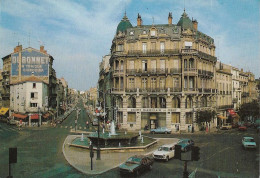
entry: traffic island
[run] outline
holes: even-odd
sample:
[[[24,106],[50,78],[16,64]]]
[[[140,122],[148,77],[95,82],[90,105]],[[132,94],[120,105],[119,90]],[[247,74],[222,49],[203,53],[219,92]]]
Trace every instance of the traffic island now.
[[[92,174],[100,174],[117,167],[121,164],[125,162],[128,158],[134,155],[147,155],[151,154],[161,145],[170,143],[175,142],[178,140],[177,138],[161,139],[160,138],[154,139],[155,143],[151,142],[151,143],[147,144],[145,148],[143,146],[135,148],[129,148],[129,149],[125,147],[125,149],[121,147],[119,148],[111,148],[109,149],[105,148],[101,148],[101,160],[96,160],[96,151],[94,147],[93,170],[91,170],[91,162],[89,146],[87,143],[82,143],[81,139],[81,135],[69,135],[65,140],[63,146],[63,153],[65,158],[70,165],[79,171],[88,175]],[[151,145],[148,144],[154,143]]]

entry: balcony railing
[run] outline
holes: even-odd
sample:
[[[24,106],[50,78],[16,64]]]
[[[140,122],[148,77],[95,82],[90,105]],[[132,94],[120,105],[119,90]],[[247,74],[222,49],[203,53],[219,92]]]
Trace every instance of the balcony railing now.
[[[184,91],[196,91],[196,88],[184,88]]]
[[[199,93],[217,93],[217,89],[201,88],[198,88]]]
[[[112,88],[112,92],[119,92],[123,91],[123,88]]]
[[[177,49],[166,49],[162,50],[129,50],[127,54],[130,55],[153,55],[168,54],[178,54],[179,52],[179,50]]]
[[[116,69],[112,72],[114,72],[114,74],[119,74],[124,72],[124,70],[122,69]]]
[[[217,107],[220,109],[227,109],[234,108],[234,105],[221,105]]]
[[[214,73],[210,71],[209,71],[198,69],[198,72],[199,76],[212,78],[214,75]]]
[[[181,88],[173,87],[175,88],[170,88],[170,92],[181,92]]]

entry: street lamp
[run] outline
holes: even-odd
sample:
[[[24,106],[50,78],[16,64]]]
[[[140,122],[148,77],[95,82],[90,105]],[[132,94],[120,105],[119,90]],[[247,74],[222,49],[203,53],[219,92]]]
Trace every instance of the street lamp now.
[[[40,106],[38,106],[38,128],[40,125]]]
[[[99,142],[100,136],[100,117],[105,117],[106,113],[104,112],[99,112],[101,111],[101,107],[97,107],[95,112],[92,114],[95,116],[97,116],[98,120],[98,136],[97,151],[97,158],[95,159],[100,160],[101,160],[100,155],[100,146]]]

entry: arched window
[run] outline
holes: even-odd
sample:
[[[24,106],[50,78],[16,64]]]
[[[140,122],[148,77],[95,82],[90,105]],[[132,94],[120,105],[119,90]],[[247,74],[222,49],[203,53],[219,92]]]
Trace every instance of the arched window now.
[[[192,104],[193,106],[192,99],[191,97],[187,97],[185,103],[185,108],[192,108],[193,107]]]
[[[121,98],[117,98],[116,101],[116,106],[120,107],[118,108],[123,108],[123,99]]]
[[[180,108],[180,101],[178,97],[174,97],[172,100],[172,108]]]
[[[134,97],[130,97],[128,100],[128,108],[136,108],[136,99]]]

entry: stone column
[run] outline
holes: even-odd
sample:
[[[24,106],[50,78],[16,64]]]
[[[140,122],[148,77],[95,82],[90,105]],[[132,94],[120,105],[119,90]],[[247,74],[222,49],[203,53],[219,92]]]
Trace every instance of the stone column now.
[[[31,126],[31,114],[29,114],[29,126]]]
[[[128,118],[127,113],[127,103],[128,97],[127,96],[123,96],[123,122],[122,127],[123,129],[127,129],[127,116]]]
[[[185,106],[185,98],[183,95],[181,98],[181,105],[180,103],[181,107],[180,120],[180,129],[179,127],[180,131],[185,131],[186,129],[186,113],[185,109],[186,111]]]
[[[166,111],[166,127],[169,129],[171,129],[171,123],[172,125],[171,120],[171,112]],[[166,106],[167,110],[171,108],[172,108],[172,97],[168,96],[167,95],[166,102]]]

